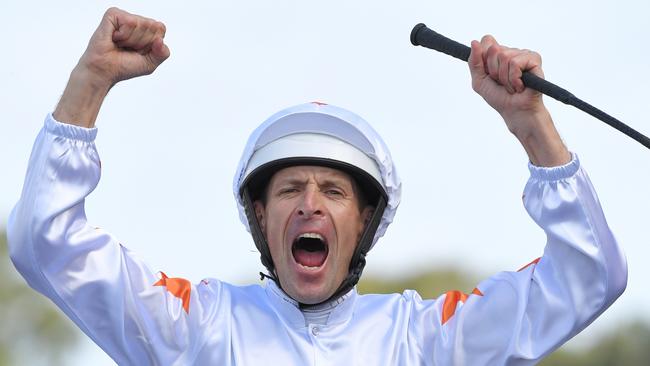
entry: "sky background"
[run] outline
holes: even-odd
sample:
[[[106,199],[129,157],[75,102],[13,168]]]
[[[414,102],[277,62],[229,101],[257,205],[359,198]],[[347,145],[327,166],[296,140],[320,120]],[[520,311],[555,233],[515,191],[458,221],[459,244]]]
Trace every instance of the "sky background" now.
[[[398,278],[421,270],[457,266],[472,274],[486,276],[501,270],[515,270],[542,254],[545,238],[521,206],[521,194],[528,175],[526,154],[499,117],[471,88],[467,64],[409,43],[411,27],[420,22],[464,44],[489,32],[503,44],[536,50],[543,55],[546,78],[650,136],[648,113],[650,6],[644,1],[558,1],[530,2],[338,1],[119,1],[4,1],[0,7],[0,34],[4,35],[0,68],[0,166],[0,218],[4,224],[20,192],[30,149],[47,113],[54,109],[69,75],[106,8],[112,5],[165,22],[171,57],[151,76],[120,83],[111,91],[98,118],[99,133],[96,142],[103,162],[102,181],[86,203],[89,221],[114,233],[124,244],[146,259],[151,268],[197,282],[206,276],[242,284],[256,281],[262,267],[250,236],[239,222],[231,188],[232,177],[247,136],[259,123],[278,110],[303,102],[321,101],[347,108],[366,118],[387,141],[403,181],[402,204],[391,227],[369,256],[366,274]],[[598,192],[608,220],[629,259],[628,291],[574,343],[579,344],[637,315],[650,321],[649,260],[650,150],[586,114],[548,98],[544,100],[570,150],[578,153]],[[112,365],[112,361],[86,339],[78,353],[70,356],[71,364]]]

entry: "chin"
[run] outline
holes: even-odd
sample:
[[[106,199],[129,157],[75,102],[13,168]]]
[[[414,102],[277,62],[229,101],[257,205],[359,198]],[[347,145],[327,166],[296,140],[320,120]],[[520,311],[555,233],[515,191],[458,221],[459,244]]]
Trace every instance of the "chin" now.
[[[311,305],[320,303],[326,300],[333,294],[335,290],[324,289],[320,288],[309,288],[314,287],[313,285],[305,284],[297,288],[293,288],[285,290],[289,296],[298,302],[304,304]]]

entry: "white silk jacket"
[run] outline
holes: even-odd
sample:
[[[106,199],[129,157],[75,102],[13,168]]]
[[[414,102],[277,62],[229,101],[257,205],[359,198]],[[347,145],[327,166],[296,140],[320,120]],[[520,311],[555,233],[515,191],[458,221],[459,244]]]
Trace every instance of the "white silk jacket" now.
[[[88,223],[84,210],[84,199],[95,189],[100,177],[100,161],[93,142],[97,131],[59,123],[49,116],[35,143],[21,197],[10,216],[8,230],[11,259],[29,284],[57,304],[77,325],[120,365],[532,365],[587,326],[623,292],[627,278],[626,262],[606,222],[592,186],[576,157],[567,165],[551,168],[530,167],[531,175],[524,192],[524,205],[535,222],[546,232],[548,240],[542,257],[516,272],[501,272],[479,284],[469,295],[454,290],[434,299],[423,299],[414,291],[385,295],[358,295],[355,289],[330,306],[327,317],[311,324],[293,301],[272,283],[239,287],[210,278],[195,284],[151,271],[138,257],[118,243],[114,236]]]

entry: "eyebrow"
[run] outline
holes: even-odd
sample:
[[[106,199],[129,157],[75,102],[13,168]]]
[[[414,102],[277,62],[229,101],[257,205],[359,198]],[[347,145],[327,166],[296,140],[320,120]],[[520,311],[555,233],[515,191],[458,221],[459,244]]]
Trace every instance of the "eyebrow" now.
[[[322,187],[330,187],[334,186],[344,188],[348,188],[352,190],[354,185],[344,179],[335,177],[328,177],[318,182],[318,185]],[[292,178],[284,178],[276,182],[275,186],[283,186],[287,185],[296,186],[301,186],[306,184],[307,179]]]

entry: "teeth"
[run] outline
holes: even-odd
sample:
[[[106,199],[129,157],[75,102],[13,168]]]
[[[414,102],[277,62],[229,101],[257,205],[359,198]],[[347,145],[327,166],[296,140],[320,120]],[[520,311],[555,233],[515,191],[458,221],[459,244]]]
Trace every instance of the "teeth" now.
[[[305,238],[318,239],[322,241],[324,241],[324,239],[320,234],[316,233],[304,233],[300,235],[299,234],[298,238]]]
[[[319,266],[309,266],[303,265],[299,263],[298,265],[302,267],[303,268],[311,270],[319,269],[321,267]]]

